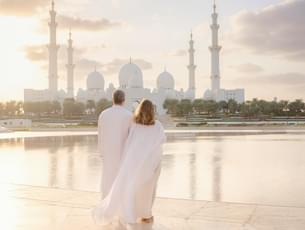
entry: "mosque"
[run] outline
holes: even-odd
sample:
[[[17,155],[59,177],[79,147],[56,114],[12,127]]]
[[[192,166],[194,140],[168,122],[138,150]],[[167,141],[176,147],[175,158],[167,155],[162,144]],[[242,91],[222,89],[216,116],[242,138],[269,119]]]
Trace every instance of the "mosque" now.
[[[56,39],[57,27],[55,5],[53,0],[50,12],[50,20],[49,24],[50,38],[50,42],[48,46],[49,54],[49,88],[44,90],[24,89],[24,102],[51,101],[56,100],[62,102],[67,98],[75,98],[76,100],[84,103],[90,100],[98,101],[103,98],[111,100],[112,94],[116,88],[111,82],[106,89],[103,75],[95,69],[87,78],[87,85],[86,89],[79,89],[76,96],[74,92],[74,71],[75,65],[73,62],[73,42],[71,32],[69,34],[67,54],[68,58],[66,67],[67,69],[67,87],[66,91],[62,90],[58,90],[58,76],[57,55],[59,47]],[[187,99],[194,100],[196,88],[195,85],[195,73],[196,67],[194,57],[195,51],[193,37],[191,33],[189,44],[189,65],[187,66],[188,72],[188,88],[185,92],[183,89],[179,90],[175,90],[175,80],[172,74],[165,70],[157,78],[155,89],[145,88],[143,82],[143,74],[140,68],[131,60],[123,66],[121,68],[118,75],[119,85],[117,88],[124,90],[126,94],[126,107],[131,110],[143,97],[153,101],[159,114],[164,114],[163,102],[167,99]],[[216,5],[214,3],[214,11],[212,15],[213,23],[211,26],[212,32],[212,45],[210,48],[212,60],[211,61],[212,67],[211,72],[211,88],[204,93],[204,99],[209,99],[219,101],[233,99],[240,103],[244,101],[244,89],[226,90],[220,88],[219,53],[221,48],[218,44],[218,32],[219,26],[217,23]]]

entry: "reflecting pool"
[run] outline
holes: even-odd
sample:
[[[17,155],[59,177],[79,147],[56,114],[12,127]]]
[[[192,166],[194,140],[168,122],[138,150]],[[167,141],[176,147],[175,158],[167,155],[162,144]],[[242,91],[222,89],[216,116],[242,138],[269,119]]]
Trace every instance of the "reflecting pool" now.
[[[164,146],[163,166],[158,188],[158,196],[162,197],[235,202],[298,206],[305,207],[305,134],[294,134],[248,135],[231,135],[181,136],[170,138]],[[0,183],[11,183],[91,191],[99,191],[103,164],[102,159],[97,150],[97,136],[92,134],[75,135],[44,137],[26,137],[6,139],[0,139]]]

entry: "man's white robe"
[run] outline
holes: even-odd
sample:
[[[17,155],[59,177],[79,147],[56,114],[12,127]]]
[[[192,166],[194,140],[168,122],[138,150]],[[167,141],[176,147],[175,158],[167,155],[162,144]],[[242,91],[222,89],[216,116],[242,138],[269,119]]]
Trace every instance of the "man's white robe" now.
[[[94,209],[93,214],[95,221],[102,224],[107,224],[116,218],[119,218],[122,222],[129,223],[136,223],[138,218],[148,218],[152,216],[151,211],[155,195],[158,178],[160,173],[162,152],[162,144],[166,140],[163,128],[160,122],[156,121],[155,125],[151,126],[146,126],[133,123],[124,149],[124,155],[120,170],[107,197]]]
[[[99,150],[102,155],[103,159],[102,186],[102,192],[104,198],[108,193],[118,172],[121,163],[123,151],[124,146],[127,139],[132,120],[132,113],[130,112],[122,106],[116,105],[103,111],[99,117],[98,124],[98,136]]]

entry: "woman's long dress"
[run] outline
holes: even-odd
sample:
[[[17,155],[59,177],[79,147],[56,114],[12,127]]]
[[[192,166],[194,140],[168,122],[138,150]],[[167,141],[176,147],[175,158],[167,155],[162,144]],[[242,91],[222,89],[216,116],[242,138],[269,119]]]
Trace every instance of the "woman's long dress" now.
[[[148,218],[152,216],[151,211],[155,195],[156,187],[160,172],[160,166],[162,154],[162,145],[166,139],[163,128],[160,122],[156,121],[155,125],[148,126],[137,124],[132,124],[129,135],[126,142],[124,150],[123,160],[118,174],[108,195],[98,205],[93,211],[93,216],[97,223],[107,224],[118,217],[123,223],[136,223],[139,218]]]

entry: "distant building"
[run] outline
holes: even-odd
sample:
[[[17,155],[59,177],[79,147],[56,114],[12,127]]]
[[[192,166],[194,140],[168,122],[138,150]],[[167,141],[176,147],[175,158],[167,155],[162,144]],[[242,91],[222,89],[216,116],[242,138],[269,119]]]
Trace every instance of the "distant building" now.
[[[74,51],[71,30],[69,34],[67,53],[67,87],[66,91],[58,89],[58,63],[57,55],[59,47],[56,40],[57,27],[55,6],[52,0],[52,7],[50,11],[50,20],[49,24],[50,38],[50,42],[48,46],[49,54],[49,88],[44,90],[24,89],[24,101],[28,102],[51,101],[55,100],[62,102],[67,98],[74,98],[78,101],[86,103],[89,99],[96,102],[103,98],[111,101],[112,95],[116,88],[126,91],[126,107],[132,111],[138,102],[143,98],[147,98],[153,101],[159,114],[163,114],[166,112],[163,108],[163,104],[166,99],[187,99],[194,100],[196,93],[196,81],[195,74],[196,68],[194,55],[195,53],[193,35],[191,32],[189,44],[189,63],[187,67],[188,71],[188,87],[186,91],[182,89],[179,90],[175,89],[175,80],[172,74],[165,69],[156,79],[156,87],[153,89],[145,88],[143,78],[142,70],[131,60],[122,67],[118,74],[119,86],[115,87],[112,83],[106,89],[105,84],[104,76],[95,69],[93,72],[88,75],[86,83],[86,89],[78,89],[75,96],[74,81],[74,70],[75,66],[73,62],[73,53]],[[244,89],[230,90],[220,89],[219,56],[219,52],[221,48],[218,44],[218,31],[219,27],[217,20],[216,6],[214,4],[213,22],[212,27],[212,46],[210,47],[212,58],[211,90],[207,90],[204,95],[204,99],[213,99],[217,101],[233,99],[240,103],[244,101]]]
[[[10,132],[7,128],[0,126],[0,133],[5,133]]]
[[[222,89],[220,85],[220,79],[221,79],[220,75],[219,58],[219,54],[222,47],[220,45],[219,47],[218,39],[218,35],[219,25],[217,21],[218,17],[218,15],[216,11],[216,4],[214,3],[213,9],[211,31],[212,29],[212,44],[209,48],[211,53],[211,89],[206,90],[203,97],[208,100],[223,101],[227,101],[231,99],[235,100],[239,103],[241,103],[245,101],[245,93],[244,89],[233,89],[229,90],[225,89]]]
[[[31,128],[32,124],[32,121],[28,119],[7,119],[3,120],[0,120],[0,127],[9,128],[7,129],[12,128]]]
[[[185,93],[182,91],[178,91],[174,89],[175,83],[173,76],[168,72],[166,70],[159,75],[157,79],[157,85],[156,89],[152,90],[144,87],[143,80],[143,74],[141,69],[135,64],[130,59],[130,63],[123,66],[119,72],[119,85],[118,89],[123,90],[126,94],[126,101],[125,105],[128,109],[133,110],[136,105],[142,98],[146,98],[152,100],[156,107],[159,114],[165,113],[165,110],[163,108],[163,104],[166,99],[181,99],[185,98]],[[111,100],[112,94],[116,88],[111,83],[107,89],[104,88],[104,78],[102,74],[95,70],[87,76],[87,90],[79,89],[76,98],[77,101],[85,102],[89,100],[97,101],[104,98]]]
[[[71,31],[69,32],[68,47],[67,51],[68,55],[67,66],[67,91],[62,90],[58,90],[57,55],[59,47],[56,40],[57,23],[56,22],[56,13],[54,3],[52,0],[52,7],[50,11],[50,17],[51,17],[49,25],[50,33],[50,44],[48,45],[49,53],[49,88],[44,90],[24,89],[24,101],[28,102],[51,101],[55,100],[63,102],[65,98],[74,98],[78,101],[86,103],[88,100],[92,100],[96,102],[103,98],[111,100],[112,95],[116,88],[112,83],[106,89],[103,75],[96,70],[89,74],[86,81],[87,85],[86,89],[79,89],[76,95],[74,95],[74,68],[75,66],[73,62],[73,43]],[[119,81],[119,85],[117,88],[124,90],[126,93],[126,107],[132,111],[138,102],[143,98],[151,99],[155,104],[158,113],[162,114],[166,112],[163,108],[163,104],[166,99],[181,99],[185,98],[193,100],[195,97],[195,71],[196,67],[194,63],[194,55],[195,51],[193,38],[191,33],[191,36],[189,54],[189,63],[188,67],[189,73],[189,86],[187,91],[179,90],[175,90],[175,81],[173,76],[165,70],[158,76],[157,81],[156,88],[152,90],[144,87],[142,70],[137,65],[131,62],[132,60],[121,68],[118,75]]]

